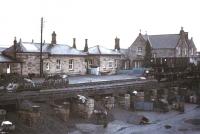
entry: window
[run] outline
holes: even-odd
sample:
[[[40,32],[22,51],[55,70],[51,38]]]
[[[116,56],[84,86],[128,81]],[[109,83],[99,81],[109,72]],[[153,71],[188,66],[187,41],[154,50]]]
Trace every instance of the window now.
[[[137,52],[141,53],[142,51],[142,47],[138,47],[137,50]]]
[[[186,56],[187,54],[187,49],[185,47],[184,51],[185,50],[184,52]]]
[[[109,68],[112,68],[113,66],[113,62],[110,61],[108,64],[109,64]]]
[[[156,58],[156,53],[153,53],[153,58]]]
[[[119,67],[118,66],[118,62],[119,61],[115,60],[115,68]]]
[[[194,55],[194,49],[192,47],[191,51],[191,55]]]
[[[58,60],[56,62],[56,69],[61,69],[61,62],[62,61]]]
[[[88,62],[88,66],[91,67],[93,63],[91,58],[90,60],[89,58]]]
[[[125,60],[124,69],[127,69],[127,62]]]
[[[10,64],[7,64],[7,71],[6,71],[8,75],[10,72]]]
[[[181,49],[182,48],[178,47],[178,55],[181,55]]]
[[[73,70],[74,69],[74,65],[72,64],[74,64],[74,60],[72,59],[70,59],[69,62],[69,70]]]
[[[50,70],[50,64],[48,63],[46,63],[46,70]]]

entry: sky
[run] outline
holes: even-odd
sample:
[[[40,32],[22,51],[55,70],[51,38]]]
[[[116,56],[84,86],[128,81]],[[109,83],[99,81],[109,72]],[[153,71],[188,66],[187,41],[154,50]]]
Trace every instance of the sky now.
[[[144,34],[146,33],[150,35],[161,34],[178,34],[183,26],[185,31],[189,32],[189,38],[193,37],[195,43],[198,50],[200,50],[200,20],[199,16],[200,10],[199,6],[200,0],[0,0],[0,45],[8,47],[13,44],[14,36],[19,40],[20,38],[25,42],[31,42],[33,38],[35,42],[40,42],[40,21],[42,16],[44,19],[44,29],[43,37],[46,42],[51,42],[51,35],[54,30],[57,35],[57,43],[66,44],[72,46],[73,38],[76,38],[76,44],[78,49],[84,49],[85,40],[87,37],[89,47],[100,45],[109,48],[114,48],[114,40],[116,37],[120,38],[120,44],[121,48],[127,48],[131,45],[138,35],[140,31]]]

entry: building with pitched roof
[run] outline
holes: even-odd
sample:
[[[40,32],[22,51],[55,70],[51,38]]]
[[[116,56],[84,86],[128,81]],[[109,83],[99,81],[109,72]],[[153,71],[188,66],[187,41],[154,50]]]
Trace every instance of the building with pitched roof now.
[[[120,52],[119,43],[117,45],[118,49],[109,49],[99,45],[92,47],[88,48],[87,39],[85,41],[85,45],[84,52],[87,53],[86,64],[87,62],[86,68],[89,69],[95,67],[99,67],[99,70],[101,74],[115,74],[118,69],[120,69],[120,63],[122,59],[122,53]],[[116,43],[115,41],[115,45],[116,47]],[[118,37],[117,40],[119,40]]]
[[[85,62],[85,57],[87,54],[65,44],[57,44],[56,41],[56,35],[54,31],[52,35],[52,39],[51,43],[43,43],[42,48],[42,61],[43,69],[42,67],[43,73],[44,75],[53,74],[67,74],[71,75],[76,74],[84,74],[86,73]],[[32,74],[37,75],[41,74],[40,73],[40,62],[41,64],[40,57],[40,43],[28,42],[22,42],[21,39],[18,43],[15,38],[14,44],[10,47],[6,49],[2,52],[4,56],[9,57],[15,60],[16,61],[20,61],[21,63],[22,64],[13,65],[11,69],[16,71],[14,72],[24,75]]]
[[[149,53],[150,53],[150,58],[160,58],[187,57],[191,57],[195,55],[197,50],[195,45],[193,41],[193,38],[189,39],[188,36],[188,32],[185,32],[182,27],[179,34],[172,34],[152,35],[146,35],[148,34],[142,35],[140,32],[138,36],[132,44],[128,49],[128,56],[130,60],[130,65],[132,68],[136,68],[143,67],[144,65],[145,56]],[[148,53],[147,48],[149,47],[150,49],[150,51]]]

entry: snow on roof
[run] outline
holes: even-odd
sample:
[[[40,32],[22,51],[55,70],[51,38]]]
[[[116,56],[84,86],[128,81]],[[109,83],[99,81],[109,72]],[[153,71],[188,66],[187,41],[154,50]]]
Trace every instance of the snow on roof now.
[[[59,44],[55,44],[57,45],[53,45],[50,49],[50,53],[53,54],[60,55],[58,54],[63,55],[86,55],[86,54],[78,50],[67,45]]]
[[[48,43],[45,44],[42,46],[42,50],[43,52],[47,52],[54,55],[86,55],[86,54],[76,49],[64,44],[46,44]],[[40,52],[40,43],[34,43],[26,42],[22,42],[19,44],[21,47],[22,52]]]
[[[39,50],[37,46],[35,45],[37,44],[31,43],[23,43],[19,44],[22,46],[23,51],[28,52],[38,52]]]
[[[97,45],[97,46],[92,47],[88,49],[88,53],[90,54],[99,55],[120,55],[121,53],[120,52],[116,50],[117,51],[110,49]]]

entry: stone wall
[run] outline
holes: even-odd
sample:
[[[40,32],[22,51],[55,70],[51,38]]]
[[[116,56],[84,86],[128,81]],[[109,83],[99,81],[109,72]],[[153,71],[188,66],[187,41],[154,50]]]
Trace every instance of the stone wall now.
[[[136,60],[140,60],[142,58],[143,59],[145,55],[145,52],[146,42],[143,38],[142,35],[139,35],[130,47],[129,46],[128,52],[128,56],[131,61]],[[140,47],[142,48],[142,51],[140,52],[137,51],[139,46]]]
[[[86,70],[85,57],[75,56],[77,57],[73,56],[50,56],[49,58],[44,60],[43,65],[43,70],[44,74],[51,74],[58,73],[62,73],[70,75],[79,74],[83,75],[86,74]],[[69,69],[69,60],[73,60],[74,64],[73,62],[73,69]],[[59,69],[55,66],[57,66],[57,60],[60,60],[61,68]],[[49,70],[47,70],[47,62],[49,65]]]
[[[119,106],[120,106],[128,110],[129,108],[130,110],[130,100],[131,102],[130,94],[125,94],[121,96],[116,97],[118,98],[117,99]]]
[[[85,103],[81,103],[77,101],[72,103],[72,114],[73,114],[82,118],[88,119],[89,118],[92,116],[94,109],[94,99],[88,99]]]
[[[17,59],[21,61],[22,63],[23,61],[22,66],[22,71],[21,69],[20,64],[16,66],[15,67],[16,72],[20,74],[22,72],[22,75],[26,75],[34,73],[34,74],[39,75],[40,73],[40,57],[39,53],[17,53]]]
[[[118,68],[119,60],[120,60],[120,56],[101,56],[100,59],[100,72],[105,73],[111,74],[115,74]],[[111,66],[109,66],[110,63]]]
[[[5,73],[7,73],[7,65],[10,65],[10,73],[19,73],[20,75],[21,71],[20,63],[0,63],[0,74]]]
[[[112,55],[108,55],[92,56],[92,55],[87,58],[90,60],[92,60],[92,64],[93,66],[97,66],[100,67],[100,71],[103,75],[104,73],[107,74],[115,74],[118,68],[120,68],[120,64],[121,56],[117,55],[116,56]],[[111,66],[108,65],[111,64]],[[117,62],[117,66],[116,64]]]
[[[48,56],[47,54],[43,54],[43,73],[46,74],[53,74],[62,73],[71,75],[74,74],[80,74],[82,75],[86,73],[85,60],[85,58],[84,57],[76,56]],[[19,63],[12,66],[12,71],[15,72],[16,72],[23,75],[33,74],[38,75],[40,74],[40,57],[39,53],[17,53],[17,59],[21,61],[22,63],[22,67]],[[73,59],[74,63],[73,64],[73,69],[70,70],[69,67],[69,60],[72,59]],[[56,66],[57,64],[57,60],[60,60],[61,65],[61,69],[57,69]],[[49,70],[47,70],[47,62],[49,65]]]

